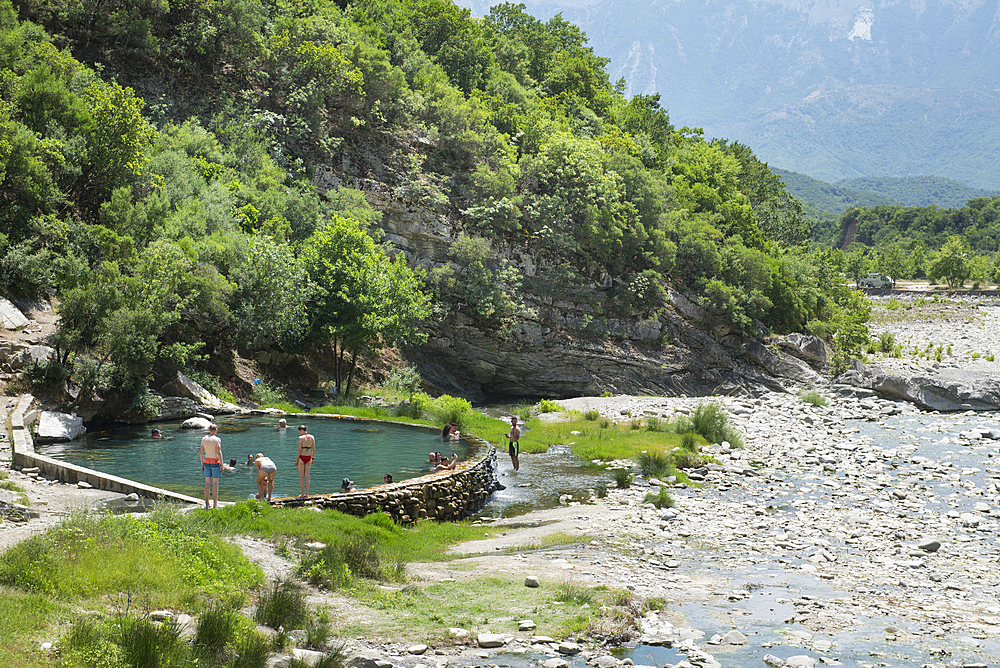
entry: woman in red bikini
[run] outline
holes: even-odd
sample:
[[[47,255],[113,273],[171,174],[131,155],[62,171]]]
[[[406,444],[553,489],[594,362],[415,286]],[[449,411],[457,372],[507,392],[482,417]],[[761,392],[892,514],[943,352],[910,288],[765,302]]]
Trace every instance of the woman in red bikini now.
[[[314,459],[315,440],[313,436],[307,432],[307,428],[304,424],[298,427],[299,436],[296,463],[300,476],[300,485],[301,497],[308,497],[310,479],[309,472]]]

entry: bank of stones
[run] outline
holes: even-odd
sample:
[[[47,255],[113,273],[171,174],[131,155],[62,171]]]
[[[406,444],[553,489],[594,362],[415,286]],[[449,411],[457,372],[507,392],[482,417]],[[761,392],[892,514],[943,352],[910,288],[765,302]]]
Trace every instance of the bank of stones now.
[[[464,518],[480,510],[498,487],[496,469],[497,458],[495,449],[487,445],[481,458],[466,465],[460,464],[456,470],[439,472],[413,479],[369,489],[298,498],[275,499],[275,505],[288,506],[309,506],[333,509],[343,513],[362,517],[375,512],[385,512],[398,522],[411,523],[421,519],[434,519],[440,521],[450,521]]]

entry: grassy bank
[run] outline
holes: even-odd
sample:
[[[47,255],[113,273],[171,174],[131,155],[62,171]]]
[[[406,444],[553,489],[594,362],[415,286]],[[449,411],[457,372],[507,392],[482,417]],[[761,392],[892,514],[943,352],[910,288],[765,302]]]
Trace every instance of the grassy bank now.
[[[484,527],[463,523],[440,524],[426,521],[405,529],[381,514],[358,518],[327,510],[274,508],[252,500],[212,511],[197,510],[184,514],[162,505],[147,517],[78,514],[47,532],[16,545],[0,557],[0,661],[16,666],[232,666],[262,668],[273,652],[296,645],[326,653],[329,668],[343,665],[338,642],[349,637],[388,638],[446,646],[459,642],[448,635],[449,627],[500,632],[516,632],[518,619],[532,617],[543,634],[562,638],[573,634],[623,632],[633,624],[629,606],[637,605],[626,593],[554,583],[538,588],[524,587],[523,576],[493,573],[457,581],[410,581],[406,564],[449,560],[447,547],[483,536]],[[265,582],[264,574],[224,537],[240,535],[273,540],[278,552],[296,562],[295,578],[356,599],[351,615],[322,607],[311,609],[300,586],[294,582]],[[174,626],[150,621],[145,615],[155,608],[196,615],[198,628],[194,638],[182,636]],[[305,629],[294,641],[276,629]],[[447,566],[458,571],[475,567],[458,561]],[[272,629],[262,635],[250,618]],[[45,640],[56,643],[51,651],[39,649]]]

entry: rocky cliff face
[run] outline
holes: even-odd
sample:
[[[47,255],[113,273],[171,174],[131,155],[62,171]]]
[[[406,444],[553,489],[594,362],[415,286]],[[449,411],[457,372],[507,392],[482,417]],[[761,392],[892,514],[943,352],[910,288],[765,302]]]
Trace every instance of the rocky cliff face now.
[[[626,318],[609,316],[617,311],[605,286],[556,286],[541,276],[536,259],[515,250],[507,250],[507,257],[522,270],[527,314],[505,340],[479,328],[469,313],[453,309],[444,320],[429,327],[427,343],[403,352],[435,390],[480,400],[490,397],[565,397],[611,393],[670,395],[701,395],[782,388],[786,385],[818,381],[819,375],[805,362],[778,349],[732,336],[717,338],[698,327],[700,311],[689,299],[675,292],[661,313],[652,318]],[[382,224],[388,239],[414,263],[429,267],[447,261],[448,248],[459,232],[446,219],[377,192],[367,192],[370,203],[384,214]],[[810,360],[819,368],[825,361],[825,350],[818,340],[811,343],[823,350],[822,361]],[[799,340],[788,344],[797,351]]]

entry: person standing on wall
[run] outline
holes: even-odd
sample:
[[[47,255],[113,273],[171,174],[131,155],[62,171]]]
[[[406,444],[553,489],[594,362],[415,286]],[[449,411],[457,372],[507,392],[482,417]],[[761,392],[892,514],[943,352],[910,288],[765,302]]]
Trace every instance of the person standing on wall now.
[[[315,438],[307,432],[307,425],[300,425],[298,428],[299,435],[298,440],[298,449],[296,459],[296,465],[299,471],[300,477],[300,497],[308,497],[310,479],[309,474],[311,466],[314,461]]]
[[[218,489],[221,476],[223,458],[221,450],[221,439],[217,436],[218,426],[212,423],[209,427],[209,434],[202,438],[200,449],[200,457],[205,478],[204,496],[205,500],[205,508],[209,509],[209,497],[211,488],[212,508],[218,508]]]

